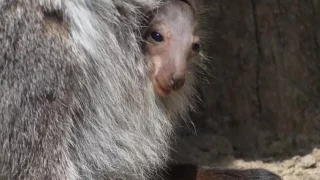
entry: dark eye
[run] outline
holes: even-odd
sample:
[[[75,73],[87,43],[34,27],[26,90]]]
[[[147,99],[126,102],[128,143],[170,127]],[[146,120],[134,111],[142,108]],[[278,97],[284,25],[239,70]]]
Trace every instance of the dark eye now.
[[[160,33],[156,32],[151,32],[151,37],[154,41],[158,42],[162,42],[163,41],[163,37]]]
[[[192,50],[196,52],[199,52],[201,48],[199,43],[194,43],[192,46]]]

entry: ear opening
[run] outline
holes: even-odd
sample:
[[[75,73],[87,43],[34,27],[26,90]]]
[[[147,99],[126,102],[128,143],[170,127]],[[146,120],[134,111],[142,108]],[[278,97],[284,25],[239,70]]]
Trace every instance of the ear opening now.
[[[184,2],[189,5],[194,13],[196,14],[196,10],[197,8],[196,7],[195,0],[179,0],[183,2]]]

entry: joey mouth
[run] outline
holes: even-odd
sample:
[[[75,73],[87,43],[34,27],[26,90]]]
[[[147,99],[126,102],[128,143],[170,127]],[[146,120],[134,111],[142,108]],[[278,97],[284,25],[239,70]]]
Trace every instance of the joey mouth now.
[[[163,81],[162,82],[159,78],[155,77],[153,79],[153,86],[157,94],[161,96],[166,97],[170,95],[172,91],[172,85],[171,85],[167,82]]]

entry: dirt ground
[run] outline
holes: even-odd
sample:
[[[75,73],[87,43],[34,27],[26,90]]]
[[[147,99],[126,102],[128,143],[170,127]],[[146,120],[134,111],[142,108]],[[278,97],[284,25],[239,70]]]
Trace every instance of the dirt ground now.
[[[213,166],[242,169],[253,168],[264,168],[273,172],[281,176],[285,180],[320,180],[320,149],[315,148],[308,153],[298,156],[298,155],[287,158],[275,158],[271,157],[263,158],[250,158],[251,160],[235,157],[234,156],[235,153],[230,142],[227,138],[219,136],[206,134],[186,136],[177,139],[177,144],[173,153],[173,156],[176,161],[184,163],[194,163],[205,166]]]
[[[320,150],[315,148],[313,152],[302,157],[300,156],[296,156],[290,159],[282,161],[267,162],[259,161],[246,161],[239,159],[235,159],[228,163],[225,167],[237,168],[264,168],[274,172],[279,175],[285,180],[320,180]]]

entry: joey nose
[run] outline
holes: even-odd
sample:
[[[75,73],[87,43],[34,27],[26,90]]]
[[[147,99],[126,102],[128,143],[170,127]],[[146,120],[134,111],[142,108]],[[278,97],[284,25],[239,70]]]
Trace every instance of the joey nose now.
[[[185,82],[185,75],[183,74],[179,75],[177,74],[173,74],[172,78],[173,84],[173,88],[171,88],[175,91],[177,91],[182,88]]]

